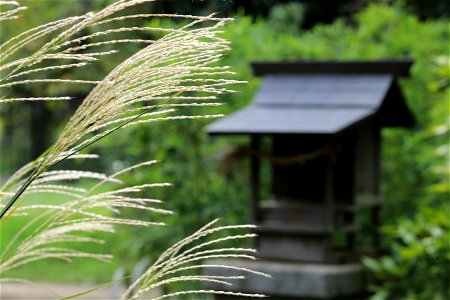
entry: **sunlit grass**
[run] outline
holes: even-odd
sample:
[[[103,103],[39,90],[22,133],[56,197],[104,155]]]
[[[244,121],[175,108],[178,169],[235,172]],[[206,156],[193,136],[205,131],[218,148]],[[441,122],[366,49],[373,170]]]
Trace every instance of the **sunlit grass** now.
[[[61,282],[98,283],[111,282],[114,272],[124,264],[115,260],[109,263],[100,262],[91,260],[81,259],[75,259],[70,263],[61,261],[49,260],[43,260],[34,262],[21,267],[4,274],[10,278],[26,278],[29,280],[36,282]]]

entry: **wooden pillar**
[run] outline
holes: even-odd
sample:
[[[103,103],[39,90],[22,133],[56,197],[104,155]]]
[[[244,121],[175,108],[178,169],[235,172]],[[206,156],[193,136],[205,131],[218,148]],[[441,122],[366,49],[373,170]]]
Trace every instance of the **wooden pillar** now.
[[[324,197],[325,199],[325,206],[327,218],[327,226],[328,230],[333,231],[335,230],[335,220],[334,185],[334,159],[333,154],[330,154],[328,158],[328,162],[326,174],[325,191]]]
[[[334,261],[333,248],[333,235],[336,231],[335,217],[336,217],[335,211],[334,186],[334,158],[333,154],[329,154],[327,164],[324,199],[326,216],[326,228],[328,232],[326,236],[326,249],[325,249],[328,261]]]
[[[252,207],[252,223],[257,224],[260,220],[259,210],[260,192],[260,160],[258,156],[252,155],[251,159],[250,174],[251,191]],[[257,152],[260,150],[261,138],[259,135],[252,135],[250,145],[251,149]]]

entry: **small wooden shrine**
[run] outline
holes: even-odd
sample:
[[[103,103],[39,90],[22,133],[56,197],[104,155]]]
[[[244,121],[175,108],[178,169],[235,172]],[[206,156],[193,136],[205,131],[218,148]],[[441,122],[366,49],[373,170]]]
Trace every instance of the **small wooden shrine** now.
[[[398,77],[407,76],[412,62],[408,61],[352,61],[348,62],[322,62],[256,63],[252,64],[255,75],[264,77],[262,83],[252,103],[243,109],[208,126],[206,131],[212,135],[226,135],[237,134],[250,136],[251,170],[250,185],[251,183],[254,222],[259,226],[259,236],[255,242],[261,258],[280,261],[303,262],[322,264],[348,263],[358,260],[357,236],[360,232],[355,219],[363,209],[371,216],[370,227],[363,230],[366,236],[368,232],[374,249],[379,249],[379,213],[382,202],[380,196],[381,172],[381,140],[380,132],[383,127],[408,127],[414,125],[414,119],[406,104],[397,81]],[[262,160],[268,160],[271,170],[271,199],[260,199],[261,188],[260,167]],[[270,150],[261,148],[261,139],[266,136],[271,140]]]

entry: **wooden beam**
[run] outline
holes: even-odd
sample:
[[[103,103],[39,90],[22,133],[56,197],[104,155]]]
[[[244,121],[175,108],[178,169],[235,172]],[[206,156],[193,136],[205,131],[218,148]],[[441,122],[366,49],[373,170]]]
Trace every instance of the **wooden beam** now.
[[[260,221],[259,207],[260,195],[260,160],[258,156],[252,155],[250,162],[251,163],[250,174],[252,208],[252,222],[256,224]],[[252,135],[251,138],[250,147],[255,151],[259,152],[261,145],[261,137],[258,135]]]
[[[306,74],[310,75],[315,74],[390,74],[396,77],[409,76],[409,71],[413,61],[411,60],[392,60],[390,61],[308,61],[286,62],[253,62],[252,65],[255,76],[264,76],[274,74]]]

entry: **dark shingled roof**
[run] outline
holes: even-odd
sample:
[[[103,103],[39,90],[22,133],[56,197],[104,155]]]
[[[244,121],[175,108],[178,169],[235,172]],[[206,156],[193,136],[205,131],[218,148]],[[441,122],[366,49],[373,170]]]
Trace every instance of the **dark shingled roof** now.
[[[361,121],[377,114],[381,116],[381,126],[409,126],[413,124],[413,119],[405,103],[395,80],[395,74],[381,74],[377,72],[373,74],[356,74],[352,73],[334,74],[304,74],[308,72],[292,73],[284,74],[275,68],[274,74],[266,74],[268,69],[265,65],[266,76],[252,104],[245,108],[208,126],[207,131],[211,134],[335,134],[347,129]],[[355,67],[355,63],[352,63],[352,71]]]

